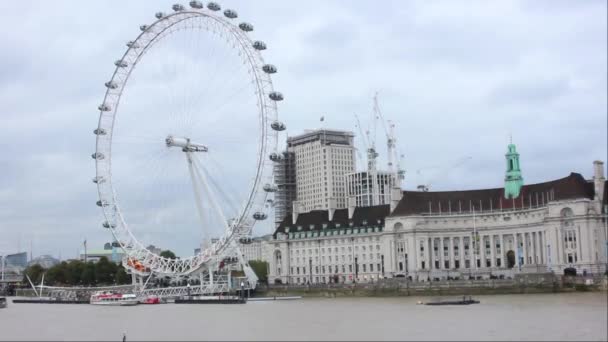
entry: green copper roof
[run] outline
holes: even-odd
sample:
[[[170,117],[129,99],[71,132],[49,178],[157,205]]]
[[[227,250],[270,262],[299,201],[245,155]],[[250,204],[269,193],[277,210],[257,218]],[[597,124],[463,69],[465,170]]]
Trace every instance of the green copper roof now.
[[[523,185],[523,179],[520,167],[519,156],[516,149],[515,145],[511,143],[508,146],[508,151],[506,157],[507,166],[505,180],[505,188],[504,195],[506,199],[515,198],[519,197],[520,192]]]

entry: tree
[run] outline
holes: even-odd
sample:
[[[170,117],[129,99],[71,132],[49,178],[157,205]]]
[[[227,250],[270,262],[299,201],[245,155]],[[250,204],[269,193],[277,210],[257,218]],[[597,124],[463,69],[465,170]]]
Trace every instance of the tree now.
[[[63,285],[67,283],[68,264],[65,262],[56,265],[52,267],[47,271],[45,279],[45,284],[47,281],[49,285]]]
[[[126,271],[124,267],[122,265],[118,267],[114,278],[115,279],[115,283],[119,285],[128,284],[130,280]]]
[[[95,277],[96,283],[101,284],[113,284],[116,272],[117,265],[113,263],[108,261],[107,257],[101,257],[95,266]]]
[[[66,267],[66,283],[73,286],[77,285],[81,283],[82,274],[84,270],[85,266],[84,262],[77,260],[73,260],[68,263]]]
[[[258,260],[253,260],[249,262],[250,267],[251,267],[257,276],[260,282],[267,284],[268,282],[268,270],[269,266],[267,262]]]
[[[171,251],[169,250],[165,250],[160,253],[160,256],[169,259],[177,259],[176,255]]]
[[[37,284],[41,282],[43,273],[45,272],[45,270],[42,266],[38,264],[35,264],[30,266],[25,270],[24,275],[24,281],[25,283],[29,283],[26,276],[30,276],[29,277],[33,283]]]
[[[95,264],[92,262],[88,262],[84,267],[83,271],[81,275],[81,279],[80,279],[83,285],[94,285],[96,284],[95,273]]]

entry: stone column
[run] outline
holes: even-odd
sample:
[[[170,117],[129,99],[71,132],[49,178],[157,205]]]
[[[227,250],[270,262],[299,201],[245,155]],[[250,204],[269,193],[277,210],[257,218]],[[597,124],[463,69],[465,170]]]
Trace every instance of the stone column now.
[[[481,234],[480,239],[479,252],[480,256],[480,260],[481,268],[486,268],[486,255],[485,240],[486,236]]]
[[[425,240],[425,264],[426,262],[425,268],[426,270],[430,270],[431,269],[430,260],[430,249],[428,243],[429,239],[427,237]]]
[[[518,254],[519,248],[518,233],[514,233],[516,234],[513,234],[514,238],[514,250],[516,261],[516,265],[518,268],[521,267],[521,262],[519,252]]]
[[[428,251],[429,249],[429,270],[433,270],[434,268],[434,238],[429,238],[428,240],[429,246]]]
[[[527,239],[528,233],[524,232],[522,235],[523,250],[524,258],[524,263],[522,264],[526,265],[529,263],[528,238]]]
[[[442,236],[441,235],[440,240],[439,251],[440,269],[444,269],[444,237]]]
[[[502,234],[500,234],[500,252],[501,268],[506,268],[506,262],[505,258],[506,252],[505,253],[504,235]]]
[[[450,237],[450,268],[453,269],[455,268],[455,264],[454,247],[454,237]]]
[[[496,266],[496,242],[494,238],[494,234],[493,234],[491,235],[490,236],[490,241],[491,259],[491,264],[492,268],[495,268]]]
[[[535,258],[535,264],[540,264],[540,257],[539,253],[540,247],[539,249],[540,244],[540,240],[539,242],[540,236],[540,232],[535,232],[534,235],[535,238],[534,241],[535,254],[534,252]]]
[[[465,268],[465,259],[464,252],[465,254],[464,245],[464,236],[460,236],[459,239],[459,252],[460,264],[460,268],[463,269]]]
[[[546,264],[545,258],[546,248],[547,248],[545,242],[544,244],[543,232],[541,231],[538,232],[539,248],[539,263],[542,264]]]

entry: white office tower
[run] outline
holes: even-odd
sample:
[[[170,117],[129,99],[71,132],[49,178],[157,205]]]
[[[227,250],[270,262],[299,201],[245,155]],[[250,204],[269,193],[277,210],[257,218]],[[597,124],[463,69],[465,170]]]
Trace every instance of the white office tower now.
[[[353,132],[329,130],[318,130],[314,131],[308,131],[304,134],[287,139],[287,152],[293,152],[295,159],[296,183],[296,196],[297,200],[293,202],[293,215],[318,210],[338,209],[347,207],[346,175],[355,172],[355,159],[354,136]]]
[[[391,189],[398,187],[396,180],[396,176],[395,172],[377,171],[373,173],[367,172],[357,172],[346,175],[347,189],[347,197],[351,201],[350,206],[363,207],[390,204],[391,200]]]

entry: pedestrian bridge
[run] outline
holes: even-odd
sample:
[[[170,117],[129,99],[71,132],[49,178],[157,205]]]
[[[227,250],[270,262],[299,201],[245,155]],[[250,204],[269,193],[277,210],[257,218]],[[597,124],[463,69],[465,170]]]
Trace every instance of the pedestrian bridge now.
[[[222,295],[241,290],[241,284],[243,284],[242,289],[246,291],[253,289],[248,284],[245,278],[238,278],[228,279],[228,277],[220,277],[215,281],[206,281],[200,284],[187,286],[150,288],[136,284],[132,285],[101,287],[63,287],[35,286],[35,296],[56,298],[64,300],[88,300],[92,294],[99,291],[106,291],[120,293],[135,293],[139,299],[144,299],[148,297],[153,296],[163,299],[173,299],[185,296],[213,296]]]

